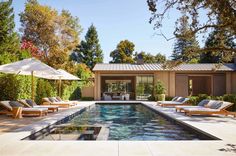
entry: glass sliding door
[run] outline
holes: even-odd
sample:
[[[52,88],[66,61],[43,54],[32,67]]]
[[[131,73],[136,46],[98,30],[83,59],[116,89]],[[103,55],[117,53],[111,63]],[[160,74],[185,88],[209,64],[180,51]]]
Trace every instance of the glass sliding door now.
[[[154,77],[151,75],[146,75],[144,76],[137,76],[136,79],[136,100],[148,100],[149,97],[152,96],[153,92],[153,87]]]

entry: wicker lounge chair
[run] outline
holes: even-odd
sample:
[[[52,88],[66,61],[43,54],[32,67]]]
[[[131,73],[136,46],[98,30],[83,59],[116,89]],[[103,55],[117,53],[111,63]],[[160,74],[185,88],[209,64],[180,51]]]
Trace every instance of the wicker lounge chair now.
[[[189,99],[189,98],[180,97],[179,99],[178,97],[176,101],[160,101],[158,104],[162,107],[173,107],[181,105],[182,106],[187,106],[191,104],[188,103]]]
[[[199,102],[197,106],[185,106],[187,105],[183,106],[175,106],[176,110],[176,112],[184,112],[184,109],[187,108],[201,108],[208,104],[210,101],[211,100],[205,100],[207,99],[203,100],[200,102]]]
[[[196,108],[185,108],[184,110],[185,114],[189,116],[194,115],[218,115],[216,114],[221,115],[228,115],[228,111],[226,109],[233,105],[233,103],[221,101],[216,101],[212,100],[206,105],[204,106],[206,107]]]
[[[68,108],[75,105],[73,104],[75,103],[70,102],[66,102],[62,101],[64,102],[57,101],[53,98],[42,98],[42,105],[49,105],[58,106],[60,108]]]
[[[29,108],[44,108],[48,109],[48,112],[58,112],[59,108],[58,106],[46,105],[38,105],[33,101],[29,99],[25,100],[21,99],[23,100],[18,100],[20,103],[24,105],[24,107]]]
[[[43,116],[48,114],[48,110],[45,108],[24,108],[19,102],[15,101],[0,101],[0,105],[3,109],[0,112],[0,114],[4,114],[11,115],[13,114],[13,107],[23,107],[22,110],[22,115],[25,116]]]

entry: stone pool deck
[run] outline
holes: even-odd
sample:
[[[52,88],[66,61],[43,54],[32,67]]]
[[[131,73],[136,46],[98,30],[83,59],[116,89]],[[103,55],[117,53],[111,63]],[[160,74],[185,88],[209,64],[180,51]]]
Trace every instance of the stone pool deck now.
[[[26,141],[28,140],[21,141],[22,138],[29,135],[33,131],[37,131],[48,126],[48,125],[52,124],[85,108],[93,105],[97,102],[82,102],[76,107],[53,114],[45,118],[27,118],[24,123],[22,119],[21,123],[15,128],[22,127],[15,130],[13,125],[17,125],[17,120],[11,123],[13,127],[7,131],[9,132],[3,132],[0,136],[0,156],[40,156],[44,155],[49,156],[72,156],[76,155],[87,156],[157,156],[229,156],[236,156],[236,119],[231,117],[201,117],[197,116],[189,117],[185,116],[181,113],[176,113],[174,109],[155,106],[155,102],[141,102],[146,106],[156,110],[160,113],[163,113],[167,116],[184,124],[190,125],[194,128],[203,131],[222,140],[198,141],[125,141],[41,141]],[[111,101],[117,104],[117,101]],[[13,120],[10,117],[9,120]],[[138,103],[140,102],[134,101]]]

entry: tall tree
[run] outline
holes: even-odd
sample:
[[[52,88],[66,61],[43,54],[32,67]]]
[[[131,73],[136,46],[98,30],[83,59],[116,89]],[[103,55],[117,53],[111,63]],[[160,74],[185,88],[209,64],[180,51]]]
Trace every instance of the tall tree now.
[[[165,0],[164,2],[161,0],[147,0],[148,5],[150,12],[151,10],[152,16],[149,22],[154,24],[154,28],[160,29],[163,25],[163,19],[166,19],[170,10],[174,9],[180,13],[187,13],[187,18],[191,21],[190,26],[190,31],[184,34],[181,33],[178,24],[177,25],[175,31],[173,32],[176,38],[189,38],[189,34],[191,36],[201,34],[206,34],[210,29],[210,32],[213,28],[218,29],[223,32],[227,32],[229,34],[235,39],[236,35],[236,10],[235,8],[236,4],[236,0],[177,0]],[[217,46],[213,47],[204,47],[191,52],[193,53],[198,52],[199,54],[206,51],[211,51],[218,52],[222,51],[229,52],[230,56],[232,52],[236,52],[236,48],[231,48],[223,46]],[[222,23],[217,23],[217,17]],[[202,16],[206,17],[204,22]],[[180,19],[175,22],[179,23]],[[160,35],[165,36],[164,34],[160,33]],[[168,38],[171,39],[173,38]]]
[[[232,36],[227,32],[222,32],[222,31],[218,29],[214,29],[209,35],[205,43],[205,47],[211,49],[209,48],[220,47],[226,47],[230,49],[234,49],[236,48],[236,44]],[[214,63],[227,62],[231,62],[234,54],[234,52],[229,52],[222,50],[220,51],[210,50],[201,54],[200,61],[202,63]]]
[[[22,25],[21,29],[23,33],[22,38],[23,40],[32,42],[37,48],[44,52],[41,59],[50,65],[56,68],[62,68],[68,60],[70,52],[78,45],[79,41],[79,35],[81,31],[81,27],[78,23],[79,18],[71,16],[72,15],[68,11],[64,10],[60,13],[48,6],[40,5],[37,0],[28,0],[25,6],[25,10],[20,15],[20,20]]]
[[[134,43],[131,42],[127,40],[122,40],[124,41],[120,41],[120,42],[117,46],[115,50],[114,50],[110,53],[110,57],[112,57],[112,61],[109,62],[112,63],[134,63],[133,55],[135,46]]]
[[[0,4],[0,64],[3,64],[11,62],[17,60],[17,56],[19,53],[20,46],[19,42],[19,38],[16,32],[14,32],[14,28],[15,26],[14,21],[14,17],[12,5],[12,0],[7,0],[9,1],[1,1]]]
[[[134,55],[134,59],[137,63],[138,57],[138,55],[141,55],[143,59],[144,63],[163,63],[167,60],[166,59],[165,55],[160,54],[162,53],[158,53],[155,55],[151,55],[153,54],[148,53],[141,51],[143,52],[138,53],[137,51]]]
[[[172,57],[172,60],[177,60],[185,62],[191,62],[192,59],[195,59],[200,56],[196,53],[191,53],[191,51],[193,51],[199,48],[198,42],[197,41],[195,35],[194,36],[190,36],[187,38],[177,38],[176,43],[175,41],[173,53],[171,57]],[[183,34],[188,33],[190,29],[188,24],[188,20],[186,16],[182,16],[181,21],[181,27],[179,28],[181,33]]]
[[[99,43],[98,34],[95,26],[92,24],[88,29],[88,30],[85,37],[85,41],[81,41],[80,46],[79,44],[73,53],[72,52],[71,58],[79,63],[83,63],[86,64],[91,70],[95,65],[97,63],[102,63],[103,61],[103,53],[101,49],[101,47]]]

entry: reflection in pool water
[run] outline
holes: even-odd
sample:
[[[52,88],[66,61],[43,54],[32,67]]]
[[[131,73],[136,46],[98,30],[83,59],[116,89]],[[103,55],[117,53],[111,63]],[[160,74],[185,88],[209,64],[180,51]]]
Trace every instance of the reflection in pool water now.
[[[96,106],[76,117],[70,122],[76,125],[87,125],[100,124],[109,127],[110,131],[109,140],[196,140],[200,139],[196,135],[189,132],[183,129],[182,127],[171,122],[162,117],[153,111],[140,104],[96,104]]]

